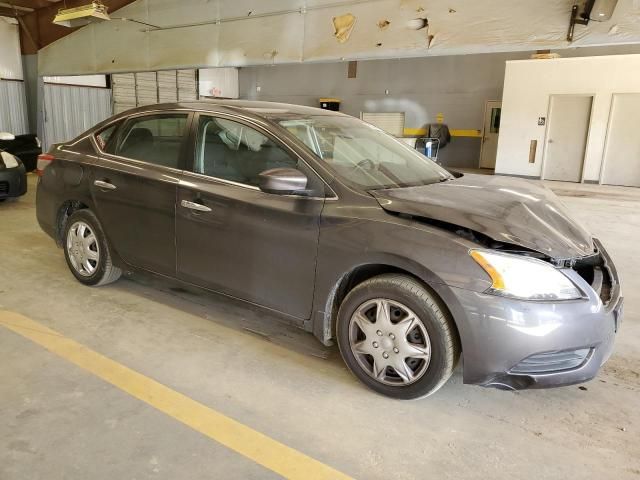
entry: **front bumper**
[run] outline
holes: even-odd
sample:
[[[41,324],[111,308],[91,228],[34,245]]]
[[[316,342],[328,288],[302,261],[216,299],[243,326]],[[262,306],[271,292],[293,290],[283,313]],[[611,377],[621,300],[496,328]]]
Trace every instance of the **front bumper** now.
[[[601,367],[611,355],[615,336],[621,322],[623,301],[616,270],[606,252],[601,247],[600,251],[612,282],[610,297],[604,303],[599,294],[576,271],[569,269],[564,271],[586,295],[586,299],[558,302],[533,302],[521,301],[455,288],[437,288],[453,314],[460,333],[464,365],[463,378],[465,383],[508,389],[541,388],[568,385],[585,382],[595,377]],[[542,365],[538,372],[530,365],[545,358],[557,360],[566,354],[584,350],[588,351],[583,361],[573,367],[555,370],[548,365]],[[521,374],[523,362],[531,369]]]
[[[8,169],[0,169],[0,199],[11,197],[17,197],[26,194],[27,190],[27,183],[25,167],[22,165],[17,166],[19,167]]]

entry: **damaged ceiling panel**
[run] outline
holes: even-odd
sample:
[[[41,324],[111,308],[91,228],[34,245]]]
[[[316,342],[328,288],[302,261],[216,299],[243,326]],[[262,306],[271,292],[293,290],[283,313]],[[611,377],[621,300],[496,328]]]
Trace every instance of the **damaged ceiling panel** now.
[[[347,13],[339,16],[333,17],[334,35],[338,41],[338,42],[343,43],[347,42],[355,25],[356,17],[350,13]]]
[[[145,22],[152,26],[117,20],[89,25],[42,49],[39,56],[41,75],[81,74],[197,66],[206,67],[293,63],[304,61],[326,61],[514,51],[619,44],[640,43],[640,0],[619,0],[613,17],[607,22],[590,22],[588,26],[576,26],[573,44],[565,41],[573,0],[350,0],[180,0],[138,0],[117,11],[117,16]]]

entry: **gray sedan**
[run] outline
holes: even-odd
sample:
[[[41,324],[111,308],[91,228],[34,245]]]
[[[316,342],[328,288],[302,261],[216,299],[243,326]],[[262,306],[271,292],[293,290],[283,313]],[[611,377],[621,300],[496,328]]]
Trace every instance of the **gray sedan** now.
[[[116,280],[123,270],[145,270],[235,298],[276,313],[313,334],[326,345],[337,342],[347,367],[365,384],[379,393],[404,400],[435,393],[447,380],[462,357],[464,383],[512,389],[566,385],[590,380],[609,357],[621,318],[622,298],[616,269],[602,244],[572,219],[554,195],[543,186],[519,179],[465,174],[459,178],[387,134],[352,117],[312,108],[272,103],[227,101],[168,104],[144,107],[115,116],[69,142],[55,145],[38,159],[37,217],[42,228],[62,247],[71,273],[84,285],[102,285]]]

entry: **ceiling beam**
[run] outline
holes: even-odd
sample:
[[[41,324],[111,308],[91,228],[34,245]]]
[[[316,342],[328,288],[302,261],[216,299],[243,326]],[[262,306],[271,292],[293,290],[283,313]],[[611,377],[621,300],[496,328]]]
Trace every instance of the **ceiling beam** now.
[[[33,8],[19,6],[4,2],[0,2],[0,7],[2,7],[10,10],[16,12],[21,12],[28,13],[35,12]]]

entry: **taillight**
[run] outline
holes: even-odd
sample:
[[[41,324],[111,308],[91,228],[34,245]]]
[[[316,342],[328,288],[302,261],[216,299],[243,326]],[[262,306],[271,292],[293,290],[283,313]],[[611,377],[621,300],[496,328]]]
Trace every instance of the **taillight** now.
[[[38,155],[37,160],[37,166],[36,173],[38,176],[42,176],[46,167],[48,167],[55,158],[54,156],[46,153]]]

